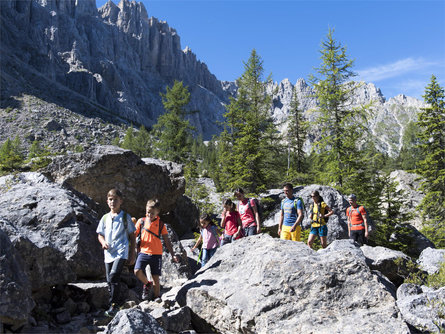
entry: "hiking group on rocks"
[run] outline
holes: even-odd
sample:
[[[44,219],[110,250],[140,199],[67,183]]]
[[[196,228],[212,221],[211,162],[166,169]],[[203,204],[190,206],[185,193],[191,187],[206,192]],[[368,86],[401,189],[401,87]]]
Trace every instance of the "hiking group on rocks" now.
[[[118,301],[120,276],[126,262],[130,266],[134,265],[134,275],[143,283],[142,294],[142,300],[154,300],[160,303],[160,279],[162,268],[162,257],[163,249],[161,236],[174,262],[180,262],[180,257],[174,253],[166,227],[159,217],[160,211],[160,202],[156,200],[148,200],[146,207],[146,216],[137,220],[121,209],[123,202],[123,196],[120,190],[113,188],[107,194],[107,203],[111,211],[104,215],[100,221],[97,228],[98,239],[104,251],[105,270],[109,293],[109,309],[104,313],[112,318],[118,311]],[[237,205],[230,199],[225,200],[221,217],[222,234],[208,213],[200,216],[200,234],[191,251],[195,251],[202,242],[202,248],[200,256],[201,266],[205,265],[215,253],[218,247],[233,242],[240,238],[250,236],[261,233],[260,207],[257,199],[245,197],[243,189],[239,188],[234,191],[234,195],[238,200]],[[285,198],[281,201],[278,234],[281,240],[301,241],[301,224],[304,218],[305,208],[302,198],[293,196],[293,184],[287,183],[282,187]],[[325,202],[319,192],[315,190],[310,194],[313,202],[310,206],[310,212],[311,230],[306,244],[311,248],[316,237],[319,237],[323,248],[327,248],[327,224],[329,217],[335,213]],[[352,194],[348,197],[350,206],[346,211],[348,222],[348,236],[362,246],[368,236],[368,224],[365,207],[357,205],[356,196]],[[146,276],[146,266],[150,267],[152,281]]]

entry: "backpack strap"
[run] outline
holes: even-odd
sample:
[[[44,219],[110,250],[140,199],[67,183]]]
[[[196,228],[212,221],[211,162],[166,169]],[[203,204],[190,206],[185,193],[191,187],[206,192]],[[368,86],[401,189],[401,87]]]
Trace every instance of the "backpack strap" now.
[[[217,240],[218,248],[220,245],[220,241],[219,237],[216,232],[216,228],[217,229],[215,225],[212,225],[210,229],[212,234],[215,238]]]
[[[257,223],[258,224],[256,221],[256,217],[255,213],[251,204],[251,201],[255,200],[253,198],[249,198],[248,201],[248,206],[252,213],[254,218],[254,221],[249,223],[245,228],[250,227],[253,223]]]
[[[352,226],[352,225],[357,226],[365,226],[364,223],[364,219],[362,214],[359,209],[360,207],[364,207],[362,206],[358,206],[354,209],[357,211],[361,218],[362,218],[363,222],[359,224],[352,224],[352,217],[353,207],[351,206],[350,205],[348,215],[350,219],[350,221],[349,225]]]
[[[123,218],[124,230],[126,233],[127,237],[128,237],[130,233],[128,231],[128,226],[129,214],[124,211],[123,212]],[[106,219],[110,218],[112,220],[111,213],[107,213],[106,215]]]
[[[145,227],[145,218],[147,217],[143,217],[142,220],[144,224],[143,226],[141,223],[141,227],[140,232],[141,234],[142,229],[147,232],[151,234],[161,240],[161,236],[162,230],[164,226],[163,222],[159,219],[159,228],[158,235],[153,232]]]

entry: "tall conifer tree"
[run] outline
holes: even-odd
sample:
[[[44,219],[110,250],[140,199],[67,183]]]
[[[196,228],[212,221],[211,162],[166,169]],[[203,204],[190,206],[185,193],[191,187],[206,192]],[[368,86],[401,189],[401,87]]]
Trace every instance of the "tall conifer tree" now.
[[[245,71],[238,80],[238,89],[236,97],[231,99],[230,103],[226,108],[224,130],[220,137],[220,148],[219,161],[222,168],[220,177],[224,188],[232,189],[237,186],[243,187],[248,191],[256,193],[263,190],[272,183],[276,175],[274,175],[274,152],[276,148],[277,131],[270,114],[272,102],[271,96],[267,94],[266,89],[267,83],[271,81],[269,77],[263,82],[263,63],[256,50],[252,50],[249,60],[244,65]]]
[[[424,231],[431,240],[435,243],[437,247],[445,247],[445,226],[444,222],[445,216],[445,99],[444,88],[440,86],[435,76],[433,75],[430,82],[427,87],[423,96],[428,107],[422,109],[418,116],[418,124],[421,130],[418,135],[420,139],[420,148],[424,154],[424,158],[418,165],[416,172],[420,174],[423,178],[421,188],[425,194],[425,196],[420,205],[424,222]]]
[[[288,161],[287,172],[289,181],[296,182],[300,182],[305,171],[305,165],[306,159],[304,149],[304,145],[307,138],[308,126],[308,121],[305,119],[303,110],[300,107],[296,90],[294,87],[288,118],[288,125],[286,133],[286,140],[288,147]]]
[[[184,164],[187,160],[191,150],[192,140],[192,132],[194,129],[184,117],[189,113],[186,108],[190,101],[190,93],[183,83],[175,80],[173,87],[167,87],[165,94],[161,94],[162,100],[166,113],[159,116],[158,121],[153,127],[154,136],[159,140],[156,143],[157,151],[153,152],[160,158]]]
[[[352,70],[353,60],[349,59],[346,53],[346,48],[334,40],[333,32],[330,28],[326,38],[322,43],[321,56],[322,63],[319,68],[316,68],[317,76],[311,75],[310,80],[314,87],[315,93],[319,103],[318,108],[319,115],[314,124],[320,131],[320,137],[315,146],[322,159],[320,169],[325,173],[321,174],[322,182],[333,183],[344,191],[350,191],[363,181],[357,182],[363,166],[363,162],[358,147],[359,142],[365,131],[366,106],[354,106],[351,99],[359,85],[351,81],[355,74]]]

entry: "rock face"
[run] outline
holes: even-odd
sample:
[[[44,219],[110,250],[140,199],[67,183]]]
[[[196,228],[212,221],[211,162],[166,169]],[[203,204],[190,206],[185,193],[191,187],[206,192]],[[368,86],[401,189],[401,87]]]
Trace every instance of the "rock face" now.
[[[432,289],[425,286],[420,286],[413,284],[402,284],[397,291],[397,305],[399,308],[405,321],[417,329],[422,332],[426,331],[434,333],[439,333],[445,330],[445,320],[443,316],[445,309],[444,303],[445,297],[445,287],[435,290]]]
[[[417,120],[416,115],[421,108],[425,106],[423,102],[414,98],[401,95],[386,100],[379,89],[373,83],[365,83],[361,82],[351,102],[356,105],[364,105],[372,102],[372,106],[373,116],[369,118],[368,128],[370,129],[374,140],[378,149],[391,155],[396,155],[402,146],[402,140],[404,131],[409,123]],[[281,123],[288,118],[292,97],[292,92],[295,88],[301,110],[303,110],[307,119],[313,121],[316,119],[317,114],[313,112],[316,108],[318,103],[314,97],[314,90],[302,79],[298,79],[294,86],[287,78],[279,83],[273,83],[268,89],[269,93],[273,93],[273,101],[272,114],[275,120]],[[309,137],[306,148],[309,148],[313,139],[319,137],[318,129],[313,129]],[[285,131],[285,125],[281,125],[281,131]]]
[[[445,262],[445,249],[435,249],[428,247],[422,251],[418,260],[419,267],[430,275],[434,274],[438,272],[442,263]]]
[[[265,235],[256,235],[222,247],[216,253],[205,267],[200,270],[195,278],[186,283],[178,293],[178,302],[182,305],[187,304],[192,310],[192,323],[207,332],[212,326],[217,332],[244,333],[283,333],[287,332],[308,333],[314,332],[321,333],[410,333],[403,321],[392,296],[371,272],[363,259],[347,251],[328,249],[321,253],[315,252],[302,243],[275,239]]]
[[[176,201],[184,192],[185,182],[180,165],[170,162],[153,159],[141,159],[132,152],[112,146],[97,146],[84,152],[55,158],[47,168],[45,173],[57,182],[87,195],[95,201],[100,204],[102,213],[109,210],[106,204],[106,195],[110,189],[116,187],[120,189],[124,196],[123,208],[135,217],[144,217],[147,200],[156,198],[160,201],[162,213],[166,213],[175,208]]]
[[[31,297],[31,290],[29,281],[22,268],[22,260],[19,254],[14,248],[9,239],[8,235],[0,229],[0,292],[1,296],[0,305],[0,323],[11,325],[17,328],[28,321],[28,315],[35,305]]]
[[[20,109],[16,98],[26,93],[84,115],[103,118],[108,121],[128,124],[140,124],[150,128],[164,110],[160,95],[175,80],[183,81],[191,93],[190,110],[199,110],[188,118],[205,140],[223,130],[219,122],[223,120],[224,106],[237,91],[236,83],[219,81],[187,46],[182,50],[179,34],[165,22],[149,16],[144,4],[126,0],[121,0],[117,6],[111,0],[97,10],[94,0],[79,1],[75,0],[58,1],[54,0],[4,0],[0,2],[1,28],[1,102],[3,108]],[[393,155],[399,151],[402,143],[402,136],[408,123],[416,120],[416,111],[424,105],[421,101],[402,95],[386,100],[378,88],[371,84],[362,84],[352,102],[362,104],[372,102],[375,115],[368,124],[380,149]],[[272,114],[278,123],[288,117],[293,88],[296,89],[300,105],[308,119],[313,119],[316,113],[308,112],[318,106],[313,94],[313,89],[301,78],[294,84],[286,79],[272,84],[267,89],[273,96]],[[63,129],[63,124],[55,124],[50,120],[45,131]],[[75,142],[74,135],[70,135],[71,128],[64,127],[69,137],[61,143]],[[314,129],[307,143],[307,148],[319,134],[318,129]]]
[[[379,246],[375,247],[365,245],[361,247],[361,249],[366,259],[368,266],[373,270],[378,270],[390,280],[396,287],[402,285],[404,278],[408,276],[406,265],[411,259],[406,255],[402,252],[394,250]]]
[[[0,213],[1,223],[0,228],[7,233],[17,251],[21,256],[24,262],[25,272],[29,278],[32,290],[36,290],[46,286],[65,283],[77,278],[88,277],[99,277],[103,272],[103,253],[97,245],[97,239],[95,231],[97,224],[97,215],[83,199],[73,193],[51,182],[45,177],[38,173],[24,173],[14,176],[0,177]]]
[[[413,219],[408,222],[416,228],[416,229],[420,230],[422,226],[422,220],[416,208],[420,203],[425,195],[419,191],[420,185],[419,175],[418,175],[401,170],[397,170],[390,173],[391,178],[398,183],[396,190],[398,191],[402,190],[405,194],[406,201],[405,205],[403,209],[409,212],[413,213]]]
[[[94,0],[79,1],[75,0],[59,1],[6,0],[1,2],[2,60],[2,96],[18,95],[25,90],[33,90],[32,94],[56,100],[65,107],[80,103],[88,110],[99,112],[105,116],[123,119],[134,124],[143,124],[148,127],[155,123],[163,108],[159,94],[175,80],[183,81],[192,94],[190,108],[202,112],[197,116],[190,119],[207,138],[220,129],[216,122],[221,119],[224,108],[221,102],[227,102],[228,95],[223,89],[223,85],[196,56],[188,47],[182,50],[179,35],[168,24],[148,15],[144,5],[133,1],[121,0],[117,6],[111,0],[98,10]],[[71,95],[76,95],[76,102],[71,99]]]

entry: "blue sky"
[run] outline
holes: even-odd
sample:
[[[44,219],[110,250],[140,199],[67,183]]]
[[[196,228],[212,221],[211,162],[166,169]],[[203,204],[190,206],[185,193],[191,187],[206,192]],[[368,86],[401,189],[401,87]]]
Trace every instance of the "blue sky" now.
[[[358,74],[357,79],[374,83],[387,98],[402,94],[420,98],[432,75],[436,75],[443,88],[445,84],[445,0],[435,1],[408,1],[358,0],[352,1],[242,0],[142,0],[149,15],[168,22],[169,26],[176,29],[181,39],[182,48],[188,46],[219,80],[233,81],[244,72],[243,64],[249,57],[251,51],[254,47],[263,60],[265,75],[272,74],[273,81],[281,81],[287,77],[294,84],[298,78],[307,79],[310,74],[315,74],[314,68],[320,65],[320,46],[330,27],[335,29],[334,38],[347,48],[347,55],[355,61],[353,70]],[[106,0],[96,0],[99,8]],[[111,0],[117,4],[119,0]]]

